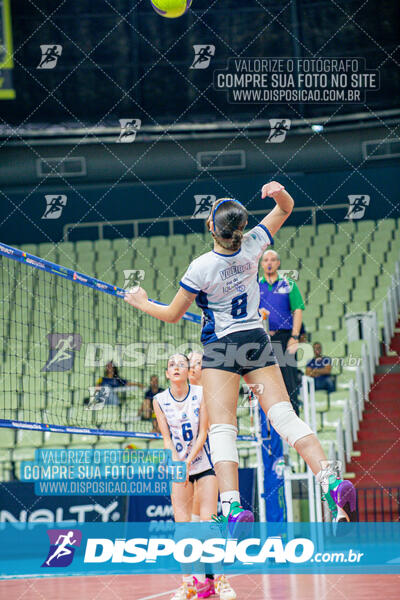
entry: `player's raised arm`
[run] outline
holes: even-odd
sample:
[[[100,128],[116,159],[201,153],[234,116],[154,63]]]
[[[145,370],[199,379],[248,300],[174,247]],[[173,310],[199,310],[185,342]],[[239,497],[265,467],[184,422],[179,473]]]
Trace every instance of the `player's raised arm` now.
[[[124,300],[136,308],[160,320],[171,323],[177,323],[187,311],[190,307],[196,295],[182,288],[180,288],[173,300],[169,305],[160,305],[150,301],[148,298],[147,294],[143,288],[139,288],[134,292],[127,292],[124,298]]]
[[[275,199],[276,205],[273,209],[260,223],[268,229],[272,236],[278,231],[286,220],[290,215],[294,206],[294,200],[281,184],[274,181],[268,183],[263,186],[261,194],[263,199],[267,197]]]

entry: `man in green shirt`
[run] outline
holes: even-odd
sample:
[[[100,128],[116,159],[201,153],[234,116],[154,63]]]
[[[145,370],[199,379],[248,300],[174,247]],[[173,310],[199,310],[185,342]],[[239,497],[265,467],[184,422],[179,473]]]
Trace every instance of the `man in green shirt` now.
[[[284,364],[280,365],[285,384],[291,401],[297,413],[299,409],[297,394],[297,368],[294,356],[297,350],[302,322],[303,312],[305,308],[302,296],[295,281],[291,279],[280,276],[278,272],[280,261],[278,253],[273,250],[267,250],[260,261],[265,275],[260,280],[260,312],[263,308],[268,314],[271,339],[273,343],[280,343],[282,352],[278,352],[278,356],[289,352],[290,364]]]

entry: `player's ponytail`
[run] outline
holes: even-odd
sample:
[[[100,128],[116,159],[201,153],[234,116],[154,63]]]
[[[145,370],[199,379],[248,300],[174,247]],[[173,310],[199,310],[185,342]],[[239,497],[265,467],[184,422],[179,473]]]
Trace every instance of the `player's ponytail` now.
[[[242,241],[244,228],[247,223],[248,214],[246,209],[238,200],[227,198],[216,200],[213,205],[209,216],[207,222],[209,229],[212,222],[214,231],[212,233],[213,237],[221,247],[229,250],[236,251],[240,249]]]

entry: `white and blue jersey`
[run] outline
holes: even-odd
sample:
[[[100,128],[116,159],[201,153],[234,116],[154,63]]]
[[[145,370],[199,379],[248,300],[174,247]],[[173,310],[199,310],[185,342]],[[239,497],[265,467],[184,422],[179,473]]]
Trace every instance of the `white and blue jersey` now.
[[[189,390],[187,395],[183,400],[179,401],[174,398],[169,388],[165,391],[161,392],[154,396],[166,418],[170,430],[171,438],[176,450],[176,452],[180,460],[186,460],[198,435],[200,407],[203,397],[203,386],[189,385]],[[211,460],[209,456],[208,441],[206,443],[192,462],[189,469],[189,475],[194,475],[212,468]]]
[[[180,282],[181,286],[190,292],[197,294],[196,302],[203,312],[203,320],[201,340],[204,345],[213,342],[232,332],[255,329],[263,326],[259,312],[260,296],[258,280],[258,265],[260,257],[269,245],[273,244],[272,236],[264,225],[259,224],[243,236],[241,248],[233,254],[225,255],[218,253],[213,250],[195,259],[190,265]]]

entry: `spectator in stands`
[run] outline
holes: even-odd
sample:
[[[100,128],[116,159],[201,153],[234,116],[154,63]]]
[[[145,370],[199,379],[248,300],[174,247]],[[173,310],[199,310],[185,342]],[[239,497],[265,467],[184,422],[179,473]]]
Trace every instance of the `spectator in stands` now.
[[[100,377],[96,383],[96,389],[99,390],[102,388],[111,388],[109,393],[106,398],[105,404],[118,406],[120,403],[117,388],[129,386],[145,387],[141,384],[128,381],[120,376],[117,366],[111,361],[106,364],[103,377]]]
[[[325,390],[330,393],[335,391],[335,383],[331,373],[332,367],[331,362],[331,358],[322,355],[322,346],[320,342],[314,342],[313,347],[314,355],[313,359],[308,362],[306,368],[306,375],[314,378],[315,390]]]
[[[291,364],[280,364],[281,371],[290,400],[297,414],[299,413],[299,406],[297,394],[297,368],[295,358],[301,329],[304,306],[303,299],[295,281],[289,278],[285,278],[279,275],[280,259],[278,253],[273,250],[268,250],[262,255],[261,264],[265,275],[259,281],[260,291],[260,312],[268,317],[271,341],[276,350],[277,357],[291,355],[290,359]],[[280,350],[276,348],[276,343],[281,344]]]
[[[150,387],[146,390],[144,399],[138,413],[140,417],[144,420],[154,420],[155,416],[153,409],[153,399],[156,394],[165,390],[159,386],[159,381],[157,375],[152,375],[150,378]]]

